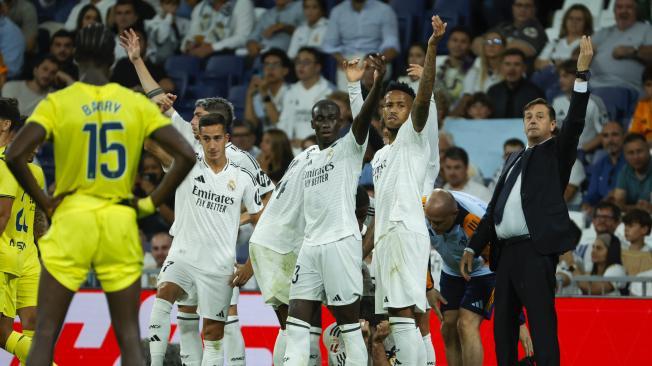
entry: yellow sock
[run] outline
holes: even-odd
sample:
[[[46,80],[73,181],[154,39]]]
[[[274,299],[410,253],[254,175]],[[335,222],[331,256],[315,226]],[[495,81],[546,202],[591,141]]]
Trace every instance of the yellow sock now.
[[[31,337],[24,335],[24,334],[13,331],[8,338],[6,344],[6,350],[11,353],[15,355],[20,361],[22,364],[26,361],[30,348],[32,340]]]
[[[33,330],[22,329],[22,334],[31,338],[35,337],[34,336],[35,331]]]

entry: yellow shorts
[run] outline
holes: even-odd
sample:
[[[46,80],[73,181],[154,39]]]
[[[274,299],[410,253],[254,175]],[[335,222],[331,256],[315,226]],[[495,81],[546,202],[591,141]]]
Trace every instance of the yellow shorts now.
[[[13,318],[16,316],[16,287],[17,277],[11,274],[8,274],[4,272],[0,272],[0,313],[6,317]]]
[[[66,204],[68,196],[53,215],[52,224],[47,234],[40,239],[39,244],[43,265],[52,276],[64,286],[72,291],[76,291],[87,278],[88,271],[92,266],[105,292],[115,292],[127,288],[142,277],[143,254],[136,221],[136,211],[132,208],[122,205],[108,203],[99,207],[95,205],[88,209],[76,199],[73,204]]]
[[[23,267],[20,275],[17,280],[16,299],[16,309],[20,309],[37,305],[37,299],[39,279],[40,279],[41,268],[37,250],[35,249],[27,255],[23,263]]]

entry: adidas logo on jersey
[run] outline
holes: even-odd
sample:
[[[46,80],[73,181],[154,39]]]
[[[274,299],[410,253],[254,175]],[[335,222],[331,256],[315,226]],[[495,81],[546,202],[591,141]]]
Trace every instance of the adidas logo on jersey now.
[[[217,317],[223,318],[224,317],[224,313],[222,310],[218,315],[217,313]]]
[[[151,342],[159,342],[162,340],[157,336],[159,335],[155,335],[149,338],[150,343]]]
[[[336,294],[334,298],[333,297],[332,301],[342,301],[341,296],[340,298],[339,294]]]
[[[384,303],[388,303],[389,302],[387,296],[385,296],[383,301]]]
[[[204,179],[203,175],[199,175],[201,176],[195,177],[195,181],[202,182],[200,183],[205,183],[205,179]]]

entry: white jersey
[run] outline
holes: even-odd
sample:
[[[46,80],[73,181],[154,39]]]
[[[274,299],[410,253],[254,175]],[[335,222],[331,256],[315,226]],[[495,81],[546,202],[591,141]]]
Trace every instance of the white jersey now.
[[[330,243],[349,236],[353,236],[357,239],[362,239],[355,214],[355,199],[358,180],[361,172],[364,153],[367,145],[367,138],[361,146],[356,141],[351,129],[346,135],[338,140],[329,147],[311,154],[303,172],[304,196],[304,213],[306,222],[304,244],[312,246]]]
[[[261,168],[257,161],[247,152],[238,148],[229,141],[225,147],[227,159],[255,175],[259,193],[261,197],[275,188],[274,184]],[[184,120],[175,110],[171,117],[172,124],[192,146],[198,159],[202,159],[204,155],[202,146],[193,133],[191,124]]]
[[[258,213],[262,208],[262,203],[256,187],[255,176],[250,172],[229,161],[221,172],[215,173],[202,159],[198,159],[194,167],[177,189],[175,195],[175,222],[169,233],[174,237],[170,255],[180,259],[200,269],[214,273],[228,275],[232,274],[235,261],[235,246],[240,220],[241,206],[244,205],[250,214]]]
[[[251,243],[270,249],[281,254],[286,254],[292,251],[297,251],[303,242],[305,223],[303,208],[303,184],[302,173],[311,154],[319,150],[318,145],[313,145],[295,157],[273,192],[262,215],[259,220],[250,239]]]

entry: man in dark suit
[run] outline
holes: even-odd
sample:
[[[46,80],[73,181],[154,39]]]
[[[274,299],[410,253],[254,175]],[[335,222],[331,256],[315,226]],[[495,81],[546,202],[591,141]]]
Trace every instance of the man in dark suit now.
[[[583,37],[580,44],[580,54],[577,64],[578,72],[568,114],[559,133],[553,137],[556,125],[554,109],[544,99],[535,99],[524,107],[524,128],[528,141],[528,149],[509,156],[486,212],[463,255],[460,265],[461,274],[468,279],[473,259],[490,243],[490,267],[496,272],[494,332],[498,365],[517,365],[517,345],[519,333],[519,313],[525,305],[531,331],[537,365],[560,365],[560,354],[557,333],[557,321],[554,303],[555,291],[555,270],[559,254],[575,248],[571,232],[571,223],[563,196],[575,160],[579,137],[584,127],[586,110],[589,97],[588,89],[589,67],[593,54],[590,38]]]

